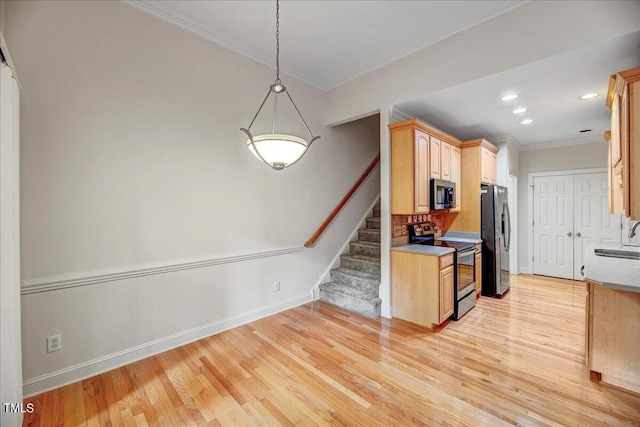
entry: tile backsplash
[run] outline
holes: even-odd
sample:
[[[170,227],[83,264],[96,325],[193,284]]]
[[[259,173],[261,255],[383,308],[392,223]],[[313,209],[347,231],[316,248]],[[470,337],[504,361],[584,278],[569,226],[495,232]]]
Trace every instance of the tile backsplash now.
[[[429,214],[397,215],[392,215],[392,238],[403,237],[408,237],[408,225],[419,223],[432,223],[435,227],[437,237],[444,231],[443,228],[446,224],[446,213],[431,213]]]

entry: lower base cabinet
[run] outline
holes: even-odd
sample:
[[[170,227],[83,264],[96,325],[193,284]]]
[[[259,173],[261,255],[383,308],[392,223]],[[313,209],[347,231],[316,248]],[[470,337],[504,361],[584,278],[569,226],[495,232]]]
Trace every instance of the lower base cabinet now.
[[[399,251],[391,251],[391,260],[392,316],[412,322],[432,329],[442,324],[454,313],[454,277],[453,254],[439,256]]]
[[[586,335],[585,340],[587,348],[586,360],[590,370],[598,374],[602,382],[640,394],[640,326],[640,293],[624,291],[601,286],[593,283],[588,283],[588,288],[586,322]]]

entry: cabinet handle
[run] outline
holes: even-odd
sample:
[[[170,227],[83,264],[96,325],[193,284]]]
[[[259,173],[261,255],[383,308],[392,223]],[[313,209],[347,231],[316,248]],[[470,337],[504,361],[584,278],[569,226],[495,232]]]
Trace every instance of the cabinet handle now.
[[[567,232],[567,236],[570,237],[572,236],[572,232]]]
[[[581,233],[579,232],[577,232],[576,235],[576,237],[581,237]]]

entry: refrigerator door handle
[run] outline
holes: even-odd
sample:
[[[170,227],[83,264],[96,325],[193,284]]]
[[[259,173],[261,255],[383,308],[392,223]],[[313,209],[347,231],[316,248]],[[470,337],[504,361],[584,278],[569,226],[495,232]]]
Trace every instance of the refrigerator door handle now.
[[[511,228],[510,214],[508,202],[505,201],[503,204],[504,210],[506,213],[506,219],[507,219],[506,223],[505,232],[503,232],[505,235],[505,248],[508,252],[510,248]]]

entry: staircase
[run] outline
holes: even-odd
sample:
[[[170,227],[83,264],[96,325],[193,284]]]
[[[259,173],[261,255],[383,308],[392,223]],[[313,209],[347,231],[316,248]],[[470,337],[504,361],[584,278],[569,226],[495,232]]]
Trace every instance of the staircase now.
[[[380,275],[380,211],[379,201],[373,209],[373,217],[366,219],[366,228],[358,230],[358,240],[350,242],[350,253],[341,256],[340,268],[331,270],[331,281],[320,285],[320,300],[330,303],[370,318],[376,318],[380,316],[381,310],[381,301],[379,297]]]

